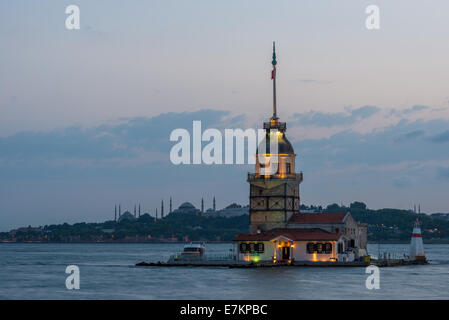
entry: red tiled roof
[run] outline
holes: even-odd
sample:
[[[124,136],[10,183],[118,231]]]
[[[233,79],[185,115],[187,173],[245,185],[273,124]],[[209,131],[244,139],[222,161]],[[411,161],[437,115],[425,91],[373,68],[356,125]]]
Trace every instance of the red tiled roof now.
[[[331,233],[321,229],[314,228],[310,229],[276,229],[256,234],[239,234],[232,240],[237,241],[269,241],[281,236],[288,238],[294,241],[308,241],[306,240],[315,241],[323,240],[332,241],[336,241],[340,238],[341,234],[339,233]]]
[[[311,223],[309,224],[332,223],[342,223],[347,213],[295,213],[290,219],[288,223],[306,224]]]

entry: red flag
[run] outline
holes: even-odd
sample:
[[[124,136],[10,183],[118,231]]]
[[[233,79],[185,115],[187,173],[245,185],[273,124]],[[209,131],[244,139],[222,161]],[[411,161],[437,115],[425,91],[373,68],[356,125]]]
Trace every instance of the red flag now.
[[[273,69],[271,75],[271,76],[272,81],[275,77],[275,69]]]

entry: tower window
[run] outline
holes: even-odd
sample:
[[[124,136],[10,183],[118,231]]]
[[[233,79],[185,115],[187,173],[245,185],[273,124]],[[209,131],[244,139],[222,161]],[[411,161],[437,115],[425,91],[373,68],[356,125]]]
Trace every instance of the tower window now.
[[[291,163],[287,163],[286,166],[286,173],[289,174],[291,173]]]

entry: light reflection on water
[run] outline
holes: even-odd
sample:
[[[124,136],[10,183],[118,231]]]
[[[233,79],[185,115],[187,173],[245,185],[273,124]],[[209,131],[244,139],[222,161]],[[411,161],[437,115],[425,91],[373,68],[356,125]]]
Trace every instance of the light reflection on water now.
[[[449,299],[449,245],[443,244],[425,245],[426,254],[432,264],[425,266],[409,266],[381,269],[380,290],[366,290],[365,283],[367,276],[364,268],[316,268],[312,267],[282,268],[238,269],[203,267],[154,268],[134,267],[135,263],[142,261],[166,261],[171,254],[182,249],[183,244],[0,244],[0,299],[314,299]],[[77,291],[65,290],[65,267],[71,264],[79,265],[81,277],[81,289]],[[230,244],[207,244],[208,253],[229,253]],[[408,245],[391,245],[382,244],[379,250],[400,253],[407,252]],[[369,245],[368,251],[376,255],[380,247],[375,245]]]

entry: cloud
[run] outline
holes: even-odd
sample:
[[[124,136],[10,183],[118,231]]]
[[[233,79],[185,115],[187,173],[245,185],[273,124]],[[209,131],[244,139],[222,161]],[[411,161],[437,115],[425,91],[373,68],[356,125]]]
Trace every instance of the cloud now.
[[[379,108],[375,106],[363,106],[363,107],[356,109],[352,110],[351,112],[351,116],[356,119],[362,119],[367,118],[375,114],[380,111],[380,108]]]
[[[419,105],[415,105],[410,108],[406,109],[401,112],[404,114],[409,114],[420,111],[425,110],[430,108],[427,106]]]
[[[437,169],[437,178],[441,180],[445,180],[449,181],[449,167],[440,167],[438,168]]]
[[[342,168],[354,165],[380,166],[394,163],[415,161],[419,162],[431,160],[436,161],[449,161],[449,150],[442,148],[435,148],[435,144],[427,139],[417,139],[426,132],[431,135],[449,126],[449,122],[443,120],[421,121],[409,121],[405,120],[383,129],[364,134],[347,129],[332,135],[328,138],[316,139],[306,139],[294,143],[295,150],[299,155],[299,159],[309,167],[317,170],[325,165],[337,168]],[[405,143],[412,140],[414,143]]]
[[[398,188],[406,188],[411,186],[412,182],[410,178],[411,177],[406,176],[403,176],[393,179],[393,185]]]
[[[409,132],[401,135],[395,139],[396,142],[400,142],[412,140],[416,139],[424,135],[425,135],[425,131],[421,130],[416,130]]]
[[[409,116],[417,112],[430,109],[430,107],[422,105],[414,105],[412,107],[400,110],[398,109],[391,109],[390,112],[392,115],[401,116]]]
[[[176,173],[186,178],[200,180],[195,176],[201,171],[199,166],[188,168],[184,166],[174,166],[170,161],[170,150],[175,143],[169,140],[171,132],[175,129],[182,128],[192,133],[192,123],[196,120],[201,121],[202,131],[208,128],[216,128],[220,130],[227,128],[242,128],[246,122],[246,115],[232,115],[226,111],[201,110],[196,112],[166,113],[150,118],[139,117],[135,118],[123,118],[113,123],[106,124],[91,128],[71,127],[45,132],[22,132],[6,137],[0,138],[0,179],[6,179],[10,180],[19,179],[45,180],[52,179],[124,179],[135,178],[145,173],[157,179],[170,176]]]
[[[238,115],[229,119],[225,119],[229,112],[223,111],[201,110],[196,112],[186,113],[166,113],[150,118],[141,117],[128,119],[122,119],[118,124],[107,124],[92,128],[72,127],[45,132],[23,132],[7,137],[0,138],[0,159],[6,159],[23,160],[39,158],[52,159],[96,159],[127,158],[137,156],[142,150],[162,152],[167,152],[171,147],[169,139],[171,131],[177,128],[184,128],[191,130],[193,120],[202,120],[203,128],[212,127],[220,128],[224,126],[242,122],[243,118]]]
[[[435,135],[430,138],[430,140],[434,142],[439,143],[449,142],[449,130],[447,130],[439,134]]]
[[[343,112],[337,113],[326,113],[311,111],[304,113],[295,113],[293,117],[294,117],[296,124],[305,125],[313,125],[319,127],[331,127],[336,126],[349,125],[353,124],[358,121],[368,118],[380,111],[380,108],[373,106],[364,106],[357,109],[349,109],[344,114]]]
[[[414,139],[423,135],[424,133],[424,131],[422,130],[417,130],[410,132],[404,135],[405,138],[408,139]]]
[[[152,171],[157,162],[160,168],[170,168],[169,153],[174,143],[169,141],[170,132],[177,128],[184,128],[191,132],[193,120],[202,120],[202,130],[209,128],[244,128],[248,120],[245,115],[233,115],[225,111],[202,110],[196,112],[166,113],[150,118],[141,117],[125,119],[91,128],[71,127],[45,132],[22,132],[8,137],[0,138],[0,161],[3,169],[0,173],[1,177],[31,177],[58,176],[72,170],[74,178],[81,170],[86,170],[82,175],[87,176],[88,168],[96,168],[95,176],[126,175],[126,168],[151,166]],[[340,169],[354,165],[378,166],[404,162],[415,162],[432,160],[441,161],[449,159],[449,151],[443,148],[436,148],[432,141],[442,139],[447,132],[441,134],[442,129],[447,128],[449,123],[443,120],[421,121],[412,122],[405,120],[385,128],[368,133],[354,132],[350,128],[341,130],[325,138],[311,138],[298,141],[293,132],[305,122],[317,126],[333,126],[338,123],[350,125],[356,121],[370,117],[379,111],[378,107],[367,106],[342,113],[329,114],[311,113],[309,118],[301,116],[299,121],[289,122],[289,129],[286,134],[293,143],[299,159],[308,169],[317,170],[324,167]],[[434,140],[421,139],[427,132]],[[184,168],[184,172],[193,172],[193,169]]]

